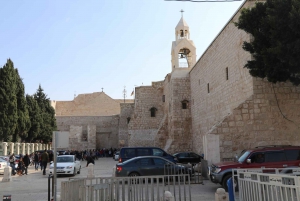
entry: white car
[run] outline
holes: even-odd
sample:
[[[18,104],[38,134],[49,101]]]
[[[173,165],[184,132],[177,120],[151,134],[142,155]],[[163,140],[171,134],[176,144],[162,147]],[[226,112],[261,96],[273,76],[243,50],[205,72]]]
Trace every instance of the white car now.
[[[115,152],[114,156],[114,160],[117,161],[119,160],[119,156],[120,152],[118,151],[116,152]]]
[[[80,174],[81,166],[80,161],[75,159],[77,158],[73,155],[60,155],[62,156],[57,156],[57,171],[56,169],[57,175],[61,174],[72,175]],[[50,174],[53,174],[54,172],[54,163],[50,163],[50,166],[49,170]]]
[[[4,174],[4,168],[7,166],[9,166],[9,163],[5,160],[1,158],[0,159],[0,174]]]

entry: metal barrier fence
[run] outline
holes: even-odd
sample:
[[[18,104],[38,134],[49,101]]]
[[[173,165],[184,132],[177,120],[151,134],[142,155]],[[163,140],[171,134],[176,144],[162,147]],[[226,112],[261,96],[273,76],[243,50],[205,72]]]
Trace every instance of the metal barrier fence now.
[[[203,184],[202,167],[202,162],[195,164],[182,164],[178,163],[175,165],[165,165],[164,168],[164,175],[170,175],[185,174],[189,174],[190,176],[190,180],[191,184]],[[178,170],[178,166],[182,166],[185,168],[179,168]]]
[[[297,176],[300,172],[300,168],[286,168],[282,169],[268,168],[264,168],[260,169],[237,169],[233,170],[234,176],[238,178],[239,196],[239,201],[300,201],[300,178]]]
[[[83,179],[71,179],[68,181],[61,183],[61,197],[62,201],[72,201],[76,200],[81,201],[153,201],[159,201],[165,198],[164,191],[170,191],[174,197],[174,200],[179,201],[191,201],[190,175],[186,174],[173,175],[138,177],[118,177],[96,178],[91,179],[87,178]]]

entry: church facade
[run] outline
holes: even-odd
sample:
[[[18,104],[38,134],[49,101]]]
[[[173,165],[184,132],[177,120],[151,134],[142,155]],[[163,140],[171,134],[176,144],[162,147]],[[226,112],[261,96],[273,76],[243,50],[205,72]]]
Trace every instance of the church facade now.
[[[243,67],[247,60],[251,60],[251,55],[242,49],[243,41],[250,41],[250,36],[243,31],[237,29],[232,22],[237,21],[241,8],[253,6],[256,1],[246,1],[219,33],[197,62],[196,59],[196,47],[190,37],[190,29],[185,20],[181,18],[175,29],[175,40],[172,44],[171,53],[171,71],[162,81],[153,82],[151,86],[141,86],[135,88],[135,100],[113,100],[103,92],[79,95],[72,101],[53,101],[52,104],[56,111],[58,130],[70,132],[70,149],[88,149],[130,146],[155,146],[160,147],[171,153],[182,151],[193,151],[199,154],[203,153],[209,163],[221,161],[233,157],[244,149],[266,145],[299,145],[300,126],[300,87],[293,86],[290,82],[271,84],[265,80],[251,77],[247,69]]]

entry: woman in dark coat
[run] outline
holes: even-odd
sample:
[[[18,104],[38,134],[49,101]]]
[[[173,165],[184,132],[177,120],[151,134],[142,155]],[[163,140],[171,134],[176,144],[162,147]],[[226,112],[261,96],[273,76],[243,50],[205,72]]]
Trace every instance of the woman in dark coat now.
[[[24,165],[25,174],[27,175],[28,171],[27,172],[28,168],[28,167],[30,163],[30,159],[28,155],[29,154],[26,154],[23,159]]]

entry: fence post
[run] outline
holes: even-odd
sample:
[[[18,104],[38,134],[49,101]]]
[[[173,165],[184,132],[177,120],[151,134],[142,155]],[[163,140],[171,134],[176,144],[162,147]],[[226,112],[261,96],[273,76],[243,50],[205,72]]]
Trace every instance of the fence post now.
[[[50,181],[52,176],[53,175],[49,174],[48,179],[48,201],[50,201]]]
[[[87,178],[95,178],[94,171],[94,166],[91,162],[88,166],[88,173]]]
[[[229,201],[234,201],[235,200],[234,197],[234,191],[233,182],[233,178],[232,176],[229,180],[228,178],[227,185],[228,187]]]
[[[228,197],[226,191],[225,193],[225,189],[221,188],[218,188],[215,194],[215,201],[228,201]]]

